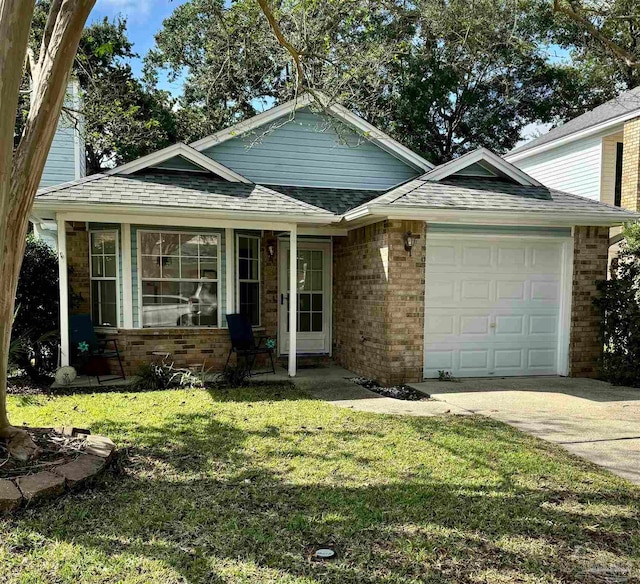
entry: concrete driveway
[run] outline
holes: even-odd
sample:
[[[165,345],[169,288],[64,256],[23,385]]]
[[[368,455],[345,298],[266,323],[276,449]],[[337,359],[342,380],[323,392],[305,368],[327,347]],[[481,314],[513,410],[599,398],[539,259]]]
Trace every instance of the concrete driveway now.
[[[560,444],[572,453],[598,464],[631,481],[640,484],[640,389],[617,387],[596,380],[552,377],[529,378],[464,379],[457,382],[428,381],[410,385],[456,408],[494,418],[545,440]]]

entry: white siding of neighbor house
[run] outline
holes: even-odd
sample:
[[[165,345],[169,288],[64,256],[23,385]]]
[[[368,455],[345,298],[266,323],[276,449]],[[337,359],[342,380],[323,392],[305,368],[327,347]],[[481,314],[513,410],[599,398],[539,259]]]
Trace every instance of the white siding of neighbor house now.
[[[548,187],[583,196],[595,200],[599,200],[600,192],[602,149],[602,136],[598,135],[565,144],[526,158],[511,162],[516,166]]]
[[[411,167],[350,128],[324,115],[314,113],[307,109],[300,109],[291,120],[281,119],[241,136],[235,137],[220,144],[209,147],[203,153],[254,182],[264,184],[338,188],[369,189],[387,189],[417,176],[423,172]]]

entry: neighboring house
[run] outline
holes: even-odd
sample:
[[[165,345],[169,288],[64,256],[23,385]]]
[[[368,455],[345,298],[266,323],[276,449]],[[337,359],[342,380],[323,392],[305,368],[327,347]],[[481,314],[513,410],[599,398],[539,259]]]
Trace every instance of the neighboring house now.
[[[563,124],[511,151],[504,158],[548,187],[562,190],[612,205],[636,211],[640,211],[640,86],[624,93],[600,106]],[[618,240],[619,228],[612,231],[613,243]]]
[[[86,157],[85,152],[83,119],[82,115],[63,113],[60,118],[45,165],[39,187],[48,187],[58,184],[82,178],[86,175]],[[34,222],[33,226],[35,234],[48,243],[55,249],[57,240],[55,223],[47,222]],[[65,104],[78,111],[80,106],[79,86],[77,82],[69,82]]]
[[[357,373],[389,384],[437,376],[441,369],[460,376],[549,375],[594,375],[603,344],[598,341],[600,315],[593,305],[597,280],[605,277],[609,228],[635,218],[636,214],[549,188],[484,148],[437,167],[342,107],[334,104],[317,114],[309,97],[305,96],[192,144],[177,144],[105,173],[40,190],[32,213],[40,220],[58,223],[63,364],[69,361],[68,320],[69,287],[83,298],[75,312],[91,312],[96,325],[118,338],[129,375],[142,363],[168,353],[177,365],[223,368],[229,347],[224,315],[240,311],[248,316],[261,334],[273,337],[291,375],[296,375],[297,356],[333,361]]]

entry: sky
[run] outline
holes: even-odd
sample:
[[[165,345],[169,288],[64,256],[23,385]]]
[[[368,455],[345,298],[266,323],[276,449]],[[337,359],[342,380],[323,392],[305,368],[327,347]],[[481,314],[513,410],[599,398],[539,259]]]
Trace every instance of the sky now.
[[[119,15],[126,17],[128,34],[129,38],[134,44],[133,50],[140,56],[132,62],[132,67],[135,74],[140,75],[143,64],[142,60],[149,49],[153,47],[155,33],[160,30],[163,20],[171,14],[177,6],[186,2],[186,0],[97,0],[96,4],[89,17],[89,22],[100,20],[106,16],[111,19]],[[170,83],[165,79],[161,79],[159,84],[161,88],[169,90],[174,94],[180,93],[181,87],[180,82]]]

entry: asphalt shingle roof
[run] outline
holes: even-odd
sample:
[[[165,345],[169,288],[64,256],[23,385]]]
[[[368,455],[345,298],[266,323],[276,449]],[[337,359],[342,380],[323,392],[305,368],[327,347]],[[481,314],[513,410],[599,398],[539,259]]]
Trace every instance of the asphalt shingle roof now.
[[[261,212],[273,214],[282,213],[305,215],[328,215],[327,211],[304,201],[260,185],[222,181],[210,175],[194,173],[178,173],[155,171],[152,172],[126,175],[115,175],[99,174],[53,187],[41,189],[36,196],[36,202],[92,203],[99,204],[144,205],[159,207],[169,207],[256,212]]]
[[[520,153],[594,126],[601,123],[609,121],[637,110],[640,117],[640,86],[620,94],[615,98],[575,118],[524,144],[510,151],[508,155]]]
[[[386,191],[366,190],[344,189],[319,188],[273,185],[267,185],[268,188],[285,194],[296,199],[326,210],[339,215],[383,194]]]
[[[569,213],[575,216],[596,214],[604,218],[610,218],[622,222],[634,220],[635,214],[620,208],[608,205],[579,196],[543,187],[518,185],[507,181],[468,177],[451,177],[439,182],[415,179],[389,192],[371,203],[386,206],[391,209],[399,207],[410,207],[424,209],[450,209],[505,212],[522,212]]]

